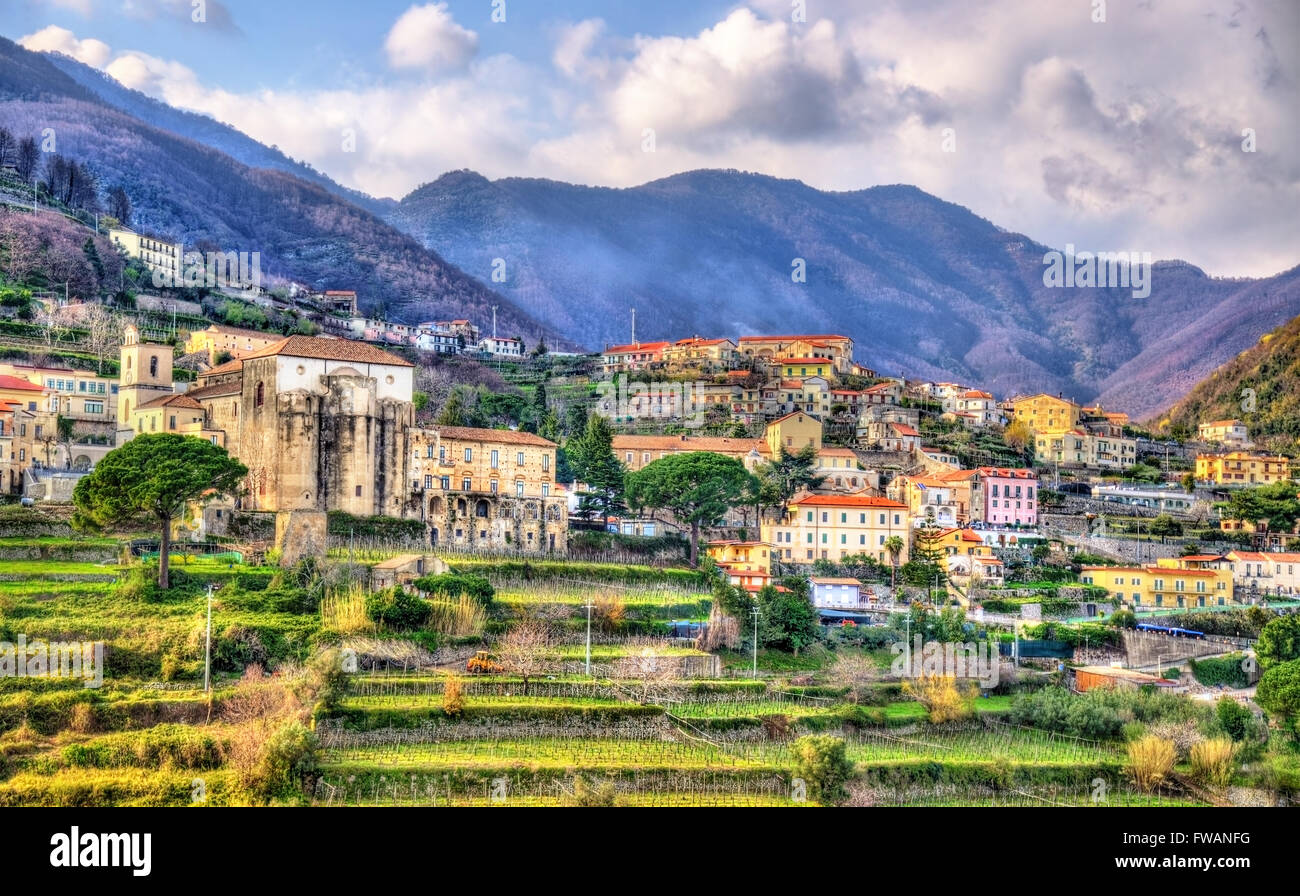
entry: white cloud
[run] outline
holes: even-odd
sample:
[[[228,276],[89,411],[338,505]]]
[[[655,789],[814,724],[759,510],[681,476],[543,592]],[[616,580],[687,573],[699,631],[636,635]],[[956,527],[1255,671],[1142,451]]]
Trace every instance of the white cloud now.
[[[36,52],[60,52],[85,64],[98,68],[103,66],[111,56],[111,49],[108,44],[93,38],[78,39],[72,31],[52,25],[19,39],[18,43],[26,49]]]
[[[394,68],[422,69],[430,72],[459,69],[468,64],[478,50],[478,35],[455,22],[445,3],[412,6],[400,16],[387,35],[385,47],[389,62]]]
[[[697,167],[737,168],[799,179],[822,189],[845,190],[907,182],[1045,243],[1103,250],[1135,250],[1191,261],[1216,274],[1272,274],[1297,264],[1300,159],[1291,145],[1300,128],[1296,57],[1275,52],[1300,34],[1300,7],[1277,0],[1165,0],[1144,6],[1111,5],[1108,23],[1093,26],[1084,12],[1031,1],[968,5],[951,0],[892,0],[867,7],[856,0],[818,0],[809,23],[791,24],[786,0],[753,0],[693,35],[620,35],[601,19],[551,25],[551,59],[536,66],[502,55],[478,58],[478,36],[454,23],[444,4],[413,6],[395,22],[384,48],[391,65],[418,73],[349,90],[267,89],[237,94],[203,84],[183,65],[128,51],[100,64],[116,77],[170,103],[210,114],[356,188],[396,197],[450,169],[471,167],[489,176],[553,177],[580,183],[627,186]],[[42,40],[103,59],[108,49],[47,28]],[[1241,152],[1241,129],[1255,128],[1259,152]],[[342,128],[357,129],[357,152],[341,151]],[[941,151],[942,131],[955,128],[957,152]],[[656,152],[642,152],[642,129],[656,130]]]

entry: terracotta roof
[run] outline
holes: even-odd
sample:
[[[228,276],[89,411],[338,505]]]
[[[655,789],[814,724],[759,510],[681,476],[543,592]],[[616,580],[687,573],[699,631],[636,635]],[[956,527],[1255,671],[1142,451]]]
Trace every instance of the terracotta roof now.
[[[1200,424],[1201,427],[1217,427],[1238,426],[1242,426],[1246,425],[1242,421],[1234,419],[1229,420],[1223,420]]]
[[[1178,558],[1179,560],[1190,561],[1203,561],[1201,562],[1216,561],[1226,559],[1223,555],[1186,555]]]
[[[814,577],[810,577],[810,581],[815,584],[836,585],[848,585],[861,586],[861,581],[855,578]]]
[[[908,436],[919,436],[918,431],[909,425],[898,423],[890,423],[892,428],[901,435]]]
[[[242,391],[242,383],[238,381],[226,381],[203,386],[191,389],[184,394],[194,399],[199,400],[237,394]]]
[[[10,375],[0,375],[0,389],[5,389],[19,391],[26,391],[42,393],[46,391],[45,387],[32,383],[28,380]]]
[[[983,475],[1004,478],[1037,479],[1037,477],[1032,470],[1021,468],[1004,468],[980,467],[978,471]]]
[[[817,357],[807,357],[803,358],[785,358],[777,359],[782,365],[803,364],[811,364],[815,363],[822,364],[828,364],[833,363],[833,359]]]
[[[781,335],[759,336],[740,336],[738,342],[789,341],[840,340],[849,341],[849,337],[836,334],[804,334],[802,335]]]
[[[650,450],[697,451],[708,451],[725,454],[746,454],[753,449],[761,454],[767,454],[767,445],[763,439],[735,439],[723,437],[702,437],[635,435],[615,435],[612,440],[612,448],[616,451],[621,450],[646,451]]]
[[[243,362],[242,359],[236,358],[201,372],[197,375],[201,378],[211,377],[235,373],[242,371]]]
[[[241,328],[231,327],[223,325],[213,324],[204,330],[196,331],[199,333],[211,331],[221,333],[238,336],[245,336],[276,341],[284,338],[281,334],[271,333]]]
[[[968,470],[962,469],[958,470],[948,471],[936,474],[936,478],[947,481],[963,479],[969,479],[975,476],[979,472],[976,470]]]
[[[426,431],[441,433],[442,438],[455,440],[468,441],[498,442],[508,444],[555,448],[556,444],[534,434],[520,431],[448,426],[435,426]]]
[[[660,352],[671,343],[664,341],[659,342],[637,343],[608,347],[603,353],[604,355],[619,354],[623,354],[635,352]]]
[[[274,344],[245,355],[243,360],[277,356],[284,356],[358,363],[413,367],[412,363],[366,343],[353,341],[293,335]]]
[[[978,390],[971,390],[964,393],[961,397],[969,399],[975,398],[982,399],[991,399],[994,397],[989,393]]]
[[[828,506],[883,507],[907,510],[906,505],[883,498],[860,495],[814,495],[810,494],[793,500],[791,503],[799,505]]]
[[[770,426],[796,416],[800,415],[807,416],[806,412],[800,411],[794,411],[781,417],[780,417],[768,424]],[[812,420],[811,416],[809,419]]]
[[[198,410],[202,410],[202,405],[196,400],[185,393],[178,393],[158,397],[138,406],[137,410],[144,410],[165,407],[174,407]]]

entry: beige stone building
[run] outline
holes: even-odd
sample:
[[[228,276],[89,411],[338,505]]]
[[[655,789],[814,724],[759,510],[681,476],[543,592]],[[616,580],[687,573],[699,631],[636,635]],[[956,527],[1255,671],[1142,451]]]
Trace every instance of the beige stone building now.
[[[421,517],[430,528],[430,542],[435,545],[562,554],[567,550],[567,492],[555,482],[557,444],[527,432],[444,426],[411,431],[409,473],[412,494]]]

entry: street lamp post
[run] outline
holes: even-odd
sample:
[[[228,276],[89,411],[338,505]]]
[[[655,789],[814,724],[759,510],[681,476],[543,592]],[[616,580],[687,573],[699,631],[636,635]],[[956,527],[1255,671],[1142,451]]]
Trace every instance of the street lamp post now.
[[[753,637],[753,656],[752,677],[757,678],[757,655],[759,632],[758,626],[759,608],[756,600],[753,609],[754,620]]]

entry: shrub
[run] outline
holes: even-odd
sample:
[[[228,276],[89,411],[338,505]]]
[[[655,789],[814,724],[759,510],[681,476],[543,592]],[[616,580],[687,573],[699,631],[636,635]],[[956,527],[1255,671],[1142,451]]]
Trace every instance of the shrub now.
[[[315,735],[300,722],[290,720],[274,731],[265,743],[259,765],[254,791],[263,797],[287,796],[294,792],[304,779],[316,771],[319,755],[319,745]]]
[[[1235,742],[1241,742],[1254,739],[1257,730],[1254,717],[1250,710],[1233,698],[1225,696],[1217,701],[1215,710],[1218,727]]]
[[[464,708],[464,700],[460,678],[451,675],[446,682],[443,695],[443,711],[449,716],[458,716]]]
[[[350,683],[349,675],[344,669],[342,652],[336,648],[328,648],[315,655],[307,664],[304,674],[297,684],[296,690],[299,698],[304,704],[315,703],[319,710],[326,712],[333,712],[338,708],[348,691]]]
[[[1194,677],[1200,684],[1213,687],[1222,684],[1237,688],[1246,687],[1249,683],[1248,676],[1242,664],[1244,659],[1243,654],[1231,654],[1222,658],[1189,659],[1188,663]]]
[[[844,739],[826,735],[806,735],[793,743],[793,753],[796,760],[795,774],[803,779],[811,796],[823,803],[833,805],[843,802],[849,796],[845,783],[854,773],[853,763],[847,758],[846,745]]]
[[[1192,747],[1190,754],[1193,777],[1203,784],[1220,787],[1226,786],[1231,780],[1235,769],[1235,749],[1231,740],[1219,738],[1199,742]]]
[[[923,675],[918,678],[903,682],[904,693],[914,697],[926,707],[930,722],[936,724],[968,718],[974,714],[974,701],[977,691],[973,682],[959,681],[955,678],[936,675]]]
[[[621,630],[626,620],[626,606],[623,600],[616,595],[601,595],[594,600],[591,612],[592,623],[600,632],[611,633]]]
[[[1176,757],[1176,751],[1173,743],[1149,734],[1128,745],[1129,772],[1139,790],[1149,793],[1155,791],[1165,782],[1173,769]]]
[[[374,622],[399,630],[417,629],[427,621],[431,613],[430,604],[420,598],[407,592],[398,585],[368,595],[365,602],[367,616]]]
[[[1297,724],[1300,720],[1300,660],[1291,660],[1274,666],[1266,671],[1260,680],[1256,690],[1256,703],[1277,720],[1290,734],[1300,740],[1300,728]]]
[[[466,574],[445,573],[443,574],[420,577],[411,584],[421,592],[438,595],[449,598],[457,598],[463,595],[468,596],[485,608],[489,609],[496,591],[485,576]]]
[[[573,795],[568,801],[570,805],[581,807],[615,807],[617,800],[617,793],[613,781],[606,781],[595,785],[589,784],[583,777],[575,777],[573,781]]]

